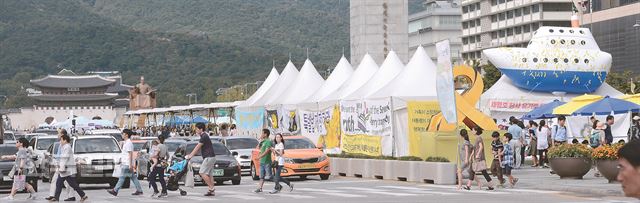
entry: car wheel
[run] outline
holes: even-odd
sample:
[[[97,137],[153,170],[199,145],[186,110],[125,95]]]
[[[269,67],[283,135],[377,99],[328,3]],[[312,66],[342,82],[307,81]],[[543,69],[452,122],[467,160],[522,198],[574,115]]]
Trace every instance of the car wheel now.
[[[320,174],[321,181],[322,180],[328,180],[330,176],[329,174]]]
[[[257,176],[256,169],[254,164],[251,164],[251,173],[250,171],[253,180],[259,180],[259,176]]]
[[[232,179],[232,184],[235,185],[240,185],[241,181],[241,179],[234,179],[233,181]]]

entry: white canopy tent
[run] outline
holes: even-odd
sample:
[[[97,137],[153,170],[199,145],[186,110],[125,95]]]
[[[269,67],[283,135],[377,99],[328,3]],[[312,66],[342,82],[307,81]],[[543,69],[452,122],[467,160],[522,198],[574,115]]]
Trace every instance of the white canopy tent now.
[[[270,103],[267,103],[267,105],[294,105],[304,101],[320,88],[325,82],[321,75],[317,71],[311,61],[308,58],[304,63],[299,73],[293,82],[286,87],[284,92],[274,100]]]
[[[333,70],[331,74],[324,83],[313,95],[306,99],[306,102],[318,102],[322,100],[329,95],[337,90],[350,78],[354,71],[352,66],[344,56],[342,56],[338,63]]]
[[[274,84],[263,95],[252,104],[249,106],[261,107],[259,106],[264,106],[275,101],[285,92],[298,76],[299,72],[292,62],[289,61],[280,75]]]
[[[250,106],[254,104],[259,98],[263,97],[266,92],[273,86],[278,79],[279,75],[275,67],[274,66],[271,70],[271,71],[265,80],[262,84],[253,95],[249,97],[246,101],[240,104],[239,106]]]
[[[344,99],[348,100],[359,99],[363,99],[369,96],[377,91],[386,85],[394,79],[403,69],[404,65],[395,52],[391,50],[383,62],[380,67],[374,75],[363,85],[358,89],[344,98]]]
[[[332,93],[328,96],[322,99],[321,101],[332,101],[336,102],[343,99],[357,90],[365,84],[378,70],[378,66],[369,54],[365,54],[358,67],[353,73],[349,79],[336,91]]]

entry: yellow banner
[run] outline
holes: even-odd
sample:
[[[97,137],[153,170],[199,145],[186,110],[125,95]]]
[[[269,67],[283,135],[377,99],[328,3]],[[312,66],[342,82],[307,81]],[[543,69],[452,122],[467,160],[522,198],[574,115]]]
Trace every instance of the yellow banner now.
[[[373,156],[378,156],[382,155],[381,147],[381,143],[382,137],[378,136],[360,135],[362,134],[355,135],[351,135],[343,134],[341,146],[342,151],[349,153],[355,153],[368,155]]]
[[[422,154],[421,151],[423,147],[421,143],[423,138],[426,139],[427,133],[429,130],[429,125],[434,116],[441,112],[439,104],[437,101],[428,101],[424,102],[418,101],[409,101],[407,105],[408,115],[408,131],[409,153],[410,155],[415,156]]]

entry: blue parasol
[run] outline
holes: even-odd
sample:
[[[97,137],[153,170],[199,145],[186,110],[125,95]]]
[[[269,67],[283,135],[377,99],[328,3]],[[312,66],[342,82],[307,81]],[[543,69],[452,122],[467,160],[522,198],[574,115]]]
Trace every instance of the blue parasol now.
[[[543,119],[554,118],[557,116],[553,114],[553,110],[557,107],[562,105],[566,103],[558,100],[553,100],[555,101],[545,104],[544,104],[534,109],[528,113],[524,115],[521,119],[524,120],[532,120]]]
[[[597,115],[603,115],[622,114],[630,112],[638,112],[640,109],[640,105],[624,100],[615,98],[611,98],[607,96],[600,100],[587,105],[575,111],[574,111],[572,115],[580,115],[584,116]]]

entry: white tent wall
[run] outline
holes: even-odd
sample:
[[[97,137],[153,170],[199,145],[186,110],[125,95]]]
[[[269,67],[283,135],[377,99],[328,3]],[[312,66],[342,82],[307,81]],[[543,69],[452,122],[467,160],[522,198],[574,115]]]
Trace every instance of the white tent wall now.
[[[345,97],[345,99],[363,99],[378,91],[380,89],[390,83],[396,76],[402,72],[404,65],[400,59],[393,50],[387,56],[379,68],[373,76],[362,86],[352,93]]]
[[[352,66],[344,56],[342,56],[330,75],[325,82],[313,95],[308,98],[303,102],[319,102],[332,93],[336,91],[350,78],[354,71]]]
[[[264,96],[267,91],[273,86],[278,79],[279,75],[275,67],[273,67],[270,72],[269,74],[263,83],[252,96],[249,97],[246,101],[242,102],[239,106],[250,106],[254,104],[257,100]]]
[[[591,126],[590,119],[591,116],[568,116],[566,121],[567,125],[567,130],[569,131],[568,140],[570,143],[574,138],[582,142],[586,137],[584,136],[590,135]],[[627,133],[631,124],[631,115],[628,113],[622,114],[614,115],[614,123],[612,126],[612,133],[614,137],[613,141],[615,143],[621,140],[627,141]],[[606,115],[604,116],[595,116],[596,119],[602,122],[606,122]],[[553,130],[555,123],[550,125]]]
[[[361,62],[348,80],[336,91],[332,93],[328,96],[319,101],[337,101],[343,99],[347,96],[355,91],[367,82],[378,70],[378,66],[370,55],[366,54],[361,61]]]
[[[263,96],[258,99],[253,103],[248,106],[264,106],[271,103],[276,100],[288,89],[291,84],[298,76],[299,72],[296,68],[291,61],[289,61],[280,75],[276,81]]]
[[[315,67],[311,61],[308,58],[304,63],[299,73],[293,82],[287,86],[285,91],[277,98],[271,102],[266,105],[291,104],[297,104],[304,101],[308,98],[322,86],[325,82],[321,75],[317,71]]]

